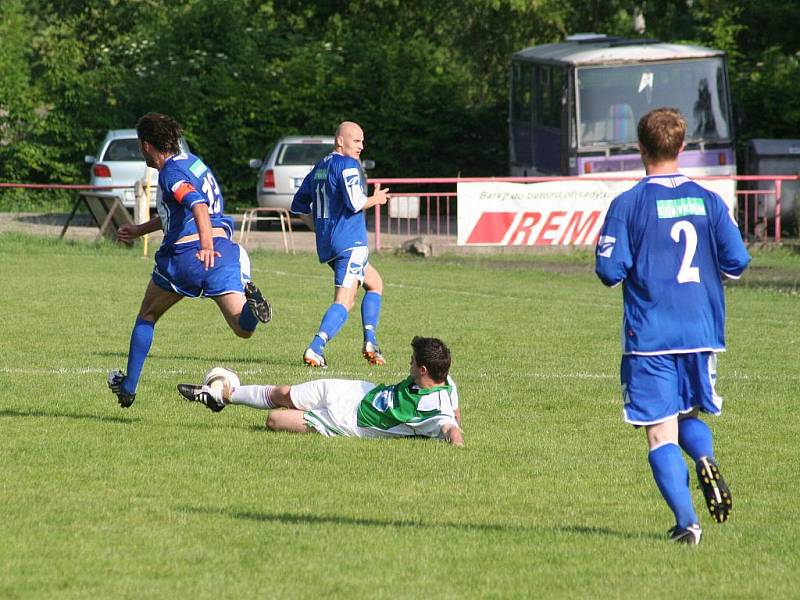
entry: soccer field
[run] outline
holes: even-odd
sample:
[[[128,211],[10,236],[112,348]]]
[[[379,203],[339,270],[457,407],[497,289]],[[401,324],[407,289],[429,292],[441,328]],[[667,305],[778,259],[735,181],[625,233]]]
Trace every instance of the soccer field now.
[[[594,275],[592,253],[414,259],[386,254],[372,257],[387,283],[379,336],[388,365],[370,368],[362,358],[358,307],[326,353],[330,366],[325,372],[304,367],[300,358],[332,296],[330,270],[309,254],[252,253],[253,278],[274,304],[274,321],[249,340],[236,339],[211,301],[183,301],[161,318],[134,406],[123,411],[105,385],[107,371],[125,367],[130,332],[153,262],[123,248],[0,235],[2,331],[0,338],[0,598],[160,597],[384,598],[690,598],[795,598],[800,587],[798,408],[800,337],[800,254],[784,249],[758,252],[742,281],[728,287],[728,352],[720,356],[718,392],[726,399],[722,417],[711,420],[720,466],[734,493],[732,518],[721,526],[712,521],[693,482],[693,495],[705,536],[697,548],[665,541],[673,520],[650,475],[644,433],[622,424],[618,376],[621,291],[605,289]],[[407,373],[412,335],[440,336],[450,346],[462,404],[466,448],[422,440],[366,440],[270,433],[263,428],[267,413],[234,406],[216,415],[177,396],[177,382],[198,382],[211,365],[235,368],[244,383],[294,383],[324,376],[396,382]]]

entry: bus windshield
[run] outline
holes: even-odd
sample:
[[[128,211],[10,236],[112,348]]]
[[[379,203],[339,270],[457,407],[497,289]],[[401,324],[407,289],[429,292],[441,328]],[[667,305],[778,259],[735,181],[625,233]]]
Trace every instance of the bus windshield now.
[[[636,126],[640,118],[650,110],[664,106],[679,109],[687,121],[686,143],[730,141],[731,135],[729,108],[726,93],[725,73],[722,58],[712,58],[664,62],[652,62],[629,65],[580,67],[576,69],[577,101],[577,123],[578,145],[582,147],[635,146],[637,141]]]

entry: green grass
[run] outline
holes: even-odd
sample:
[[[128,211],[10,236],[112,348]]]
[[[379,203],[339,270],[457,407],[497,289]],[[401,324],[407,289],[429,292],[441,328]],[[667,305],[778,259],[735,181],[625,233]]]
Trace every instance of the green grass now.
[[[294,383],[322,375],[301,366],[300,357],[332,295],[330,271],[309,254],[251,253],[254,278],[274,303],[275,321],[250,340],[235,339],[211,301],[184,301],[162,317],[133,408],[121,410],[104,384],[108,369],[124,367],[130,332],[153,262],[134,251],[7,234],[0,238],[2,333],[0,337],[0,598],[164,597],[385,598],[544,597],[567,598],[792,597],[800,585],[797,521],[800,326],[800,255],[788,250],[758,251],[750,274],[728,289],[728,352],[721,357],[718,390],[727,400],[722,418],[713,420],[718,458],[734,493],[735,511],[726,525],[712,524],[697,489],[693,493],[705,534],[699,548],[678,547],[664,541],[672,519],[649,474],[644,434],[621,423],[618,383],[620,291],[605,289],[593,275],[590,252],[537,256],[455,256],[426,260],[383,255],[372,257],[387,283],[379,337],[389,365],[374,370],[360,358],[360,319],[357,310],[326,352],[331,366],[323,376],[394,382],[406,374],[412,334],[439,335],[451,346],[464,414],[466,449],[418,440],[372,441],[269,433],[262,428],[266,414],[235,406],[218,415],[178,399],[175,383],[197,381],[211,365],[236,368],[245,383]]]

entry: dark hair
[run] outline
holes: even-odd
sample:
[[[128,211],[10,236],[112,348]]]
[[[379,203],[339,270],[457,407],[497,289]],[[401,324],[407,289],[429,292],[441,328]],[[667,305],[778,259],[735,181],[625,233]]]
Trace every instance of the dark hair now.
[[[685,138],[687,124],[680,111],[674,108],[661,107],[653,110],[644,115],[639,121],[637,128],[637,134],[641,147],[644,160],[646,164],[659,163],[677,158]]]
[[[451,356],[450,351],[446,345],[440,339],[434,338],[428,338],[416,336],[412,340],[411,344],[415,361],[418,367],[424,366],[427,368],[429,376],[436,382],[444,382],[447,378],[451,363]]]
[[[140,140],[148,142],[161,152],[180,153],[180,146],[179,141],[181,134],[181,127],[174,119],[166,115],[154,112],[150,112],[141,117],[136,124],[137,135]]]

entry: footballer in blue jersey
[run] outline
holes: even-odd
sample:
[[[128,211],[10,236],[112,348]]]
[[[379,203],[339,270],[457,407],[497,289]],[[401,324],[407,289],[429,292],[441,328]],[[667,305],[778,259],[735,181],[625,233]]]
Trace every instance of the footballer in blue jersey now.
[[[354,122],[342,122],[336,130],[334,151],[318,162],[307,176],[293,198],[291,211],[296,214],[311,214],[314,221],[317,251],[320,262],[327,263],[334,272],[334,300],[323,317],[318,331],[304,352],[303,360],[308,366],[327,367],[324,348],[346,322],[360,284],[366,291],[361,307],[364,340],[361,353],[372,366],[384,364],[385,360],[379,348],[376,336],[382,301],[383,283],[379,273],[370,263],[364,210],[388,201],[387,191],[376,184],[373,196],[368,197],[366,185],[359,160],[363,146],[363,130]]]
[[[168,309],[184,297],[212,297],[236,336],[250,338],[259,322],[266,323],[271,320],[271,306],[251,280],[249,258],[244,248],[232,242],[233,220],[223,214],[223,199],[219,185],[213,173],[202,160],[191,154],[182,153],[179,144],[181,132],[179,125],[169,116],[149,112],[138,121],[137,130],[141,151],[147,165],[159,171],[157,198],[158,216],[143,224],[121,226],[117,234],[119,240],[128,243],[143,235],[162,229],[164,233],[163,241],[155,256],[155,266],[132,332],[126,372],[116,370],[109,373],[108,384],[123,409],[133,404],[144,363],[152,343],[155,323]]]
[[[711,429],[698,417],[699,412],[719,415],[723,401],[716,393],[716,354],[725,350],[725,302],[722,278],[739,278],[751,261],[732,213],[719,196],[677,172],[677,158],[684,145],[686,122],[676,109],[661,108],[645,114],[638,124],[639,145],[647,177],[612,201],[599,235],[596,250],[596,274],[609,288],[622,284],[623,300],[621,383],[624,421],[646,428],[651,468],[658,487],[677,519],[670,538],[681,543],[699,543],[701,532],[687,483],[688,476],[681,448],[693,459],[708,508],[717,523],[726,520],[733,504],[730,492],[715,462]]]

